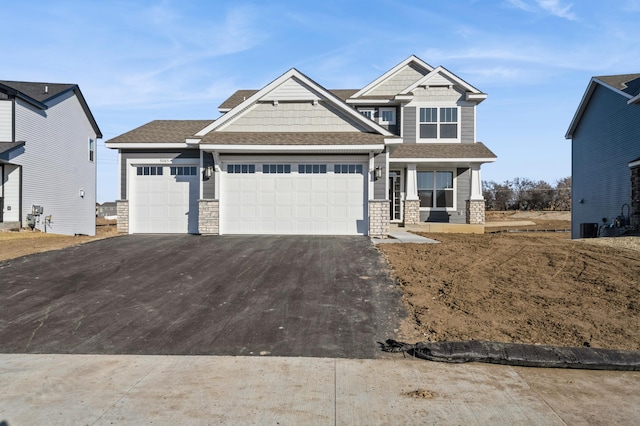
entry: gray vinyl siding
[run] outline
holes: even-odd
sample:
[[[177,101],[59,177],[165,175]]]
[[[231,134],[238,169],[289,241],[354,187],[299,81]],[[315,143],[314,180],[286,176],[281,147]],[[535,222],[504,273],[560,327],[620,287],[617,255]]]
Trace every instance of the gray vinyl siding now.
[[[598,85],[595,90],[573,135],[572,146],[572,238],[580,238],[580,223],[595,223],[602,224],[602,218],[607,218],[609,223],[622,212],[623,204],[631,205],[630,171],[628,163],[640,157],[640,105],[628,105],[625,97]]]
[[[456,210],[458,211],[452,213],[451,219],[451,223],[466,223],[466,202],[470,199],[471,193],[471,173],[469,168],[457,168],[456,189]]]
[[[199,159],[200,153],[199,149],[181,150],[149,150],[134,149],[130,150],[120,150],[120,199],[127,199],[127,160],[132,159],[137,159],[141,160],[146,159]]]
[[[379,154],[374,157],[374,170],[378,168],[378,167],[382,168],[382,175],[383,177],[374,181],[374,191],[373,198],[377,200],[383,200],[388,199],[388,195],[386,189],[387,172],[386,169],[386,161],[388,153],[384,152]]]
[[[475,107],[471,107],[463,106],[461,109],[461,143],[475,143],[475,136],[474,131],[475,127],[474,118],[474,111]]]
[[[0,100],[0,142],[13,142],[13,101],[9,100]]]
[[[26,224],[26,216],[31,210],[31,205],[39,205],[44,207],[43,217],[37,225],[38,229],[44,230],[44,217],[51,216],[51,222],[47,226],[47,232],[69,235],[80,234],[95,235],[96,169],[97,157],[93,161],[89,161],[89,139],[97,140],[95,131],[86,115],[80,102],[72,90],[46,103],[48,108],[45,112],[19,100],[15,100],[15,139],[26,141],[24,151],[11,162],[22,166],[22,222]],[[84,196],[79,195],[82,189]]]
[[[203,199],[216,199],[215,188],[215,174],[214,172],[210,178],[203,177]],[[212,154],[204,151],[203,156],[203,166],[205,169],[209,166],[214,166],[214,162]]]
[[[417,107],[405,107],[403,115],[403,143],[416,143],[417,115]]]

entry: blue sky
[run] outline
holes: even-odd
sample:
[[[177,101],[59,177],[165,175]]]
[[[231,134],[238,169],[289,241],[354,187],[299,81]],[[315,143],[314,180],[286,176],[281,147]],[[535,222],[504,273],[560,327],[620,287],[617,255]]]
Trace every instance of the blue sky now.
[[[31,0],[4,4],[0,33],[0,79],[79,84],[104,135],[98,146],[98,202],[117,199],[117,152],[104,148],[104,141],[155,119],[212,119],[219,116],[217,106],[237,89],[259,89],[293,66],[327,88],[361,88],[413,53],[433,66],[442,65],[489,95],[478,108],[477,137],[498,155],[497,162],[483,167],[483,180],[502,181],[520,176],[552,183],[570,174],[570,142],[563,138],[591,76],[640,72],[639,36],[640,0],[597,1],[593,0],[438,0],[298,1],[198,1],[194,0],[90,1]]]

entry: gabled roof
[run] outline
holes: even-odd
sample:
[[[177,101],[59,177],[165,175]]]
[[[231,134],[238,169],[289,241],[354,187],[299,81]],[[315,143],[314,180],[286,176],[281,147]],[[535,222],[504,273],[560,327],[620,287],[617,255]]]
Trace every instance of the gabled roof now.
[[[362,96],[366,96],[368,92],[369,92],[402,70],[407,66],[411,64],[423,69],[427,73],[431,72],[434,68],[416,56],[412,55],[373,81],[356,93],[352,95],[352,98],[358,98]]]
[[[185,140],[191,137],[197,132],[214,121],[212,120],[155,120],[105,142],[108,147],[114,147],[108,145],[117,144],[129,144],[133,143],[140,144],[155,144],[153,143],[166,144],[172,143],[179,144],[185,144]]]
[[[0,91],[23,100],[36,107],[43,110],[48,109],[47,103],[56,98],[72,90],[77,97],[98,138],[102,138],[101,132],[78,85],[74,84],[47,83],[41,82],[32,82],[10,81],[0,80]]]
[[[594,92],[597,87],[602,87],[612,91],[627,99],[627,105],[636,104],[640,103],[640,73],[635,74],[626,74],[592,77],[583,96],[565,136],[566,139],[571,139]]]
[[[468,100],[476,100],[478,103],[487,98],[487,95],[448,70],[442,66],[438,66],[422,78],[410,86],[403,90],[400,94],[403,95],[409,94],[416,88],[420,86],[425,86],[430,84],[430,82],[434,82],[438,85],[444,80],[455,84],[465,90],[465,92],[470,92],[472,96],[467,96]]]
[[[248,97],[217,120],[201,130],[194,136],[202,137],[211,132],[221,128],[225,125],[243,114],[245,110],[263,98],[267,98],[270,93],[285,83],[294,80],[305,86],[308,90],[309,96],[316,100],[321,99],[329,102],[340,111],[361,125],[365,128],[371,129],[372,132],[381,134],[386,136],[393,137],[391,133],[383,127],[365,117],[356,110],[352,108],[337,96],[296,69],[292,68],[268,84],[263,88]]]

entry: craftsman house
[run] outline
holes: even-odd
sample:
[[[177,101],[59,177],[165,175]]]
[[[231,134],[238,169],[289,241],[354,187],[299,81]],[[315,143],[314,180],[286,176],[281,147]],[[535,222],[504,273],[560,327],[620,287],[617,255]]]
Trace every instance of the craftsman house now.
[[[118,224],[120,231],[131,233],[274,234],[387,235],[390,223],[411,224],[426,222],[454,224],[484,224],[484,210],[480,172],[482,164],[495,161],[496,157],[486,146],[476,140],[476,107],[488,96],[441,66],[433,67],[415,56],[411,56],[363,88],[328,90],[298,70],[291,69],[261,89],[237,91],[218,108],[223,115],[215,120],[154,121],[107,141],[106,146],[119,151],[120,199],[118,203]]]
[[[28,227],[51,233],[70,235],[95,235],[96,165],[96,141],[103,136],[78,86],[74,84],[65,84],[0,81],[0,230]]]
[[[602,235],[618,234],[620,229],[631,228],[638,230],[640,223],[640,73],[608,76],[592,77],[566,134],[566,138],[572,140],[572,238],[595,236],[599,228]]]

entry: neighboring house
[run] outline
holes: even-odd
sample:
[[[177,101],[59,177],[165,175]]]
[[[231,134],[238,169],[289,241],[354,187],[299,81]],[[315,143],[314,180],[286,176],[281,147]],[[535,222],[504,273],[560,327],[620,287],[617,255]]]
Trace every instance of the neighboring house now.
[[[116,218],[117,214],[117,206],[116,202],[104,202],[104,203],[96,205],[96,216],[103,218]]]
[[[572,140],[572,238],[588,237],[597,226],[616,224],[616,218],[623,217],[617,221],[619,225],[628,225],[627,220],[637,229],[640,223],[640,73],[608,76],[593,77],[589,84],[566,134],[566,138]]]
[[[120,231],[132,233],[275,234],[388,235],[390,222],[409,224],[424,222],[483,225],[484,219],[484,202],[481,190],[481,164],[495,161],[495,155],[476,139],[476,106],[485,99],[486,95],[443,67],[433,67],[413,55],[361,89],[328,90],[297,70],[291,69],[259,90],[239,90],[220,106],[221,117],[215,120],[154,121],[108,141],[107,147],[119,150],[120,199],[118,203],[118,224]]]
[[[96,142],[102,135],[78,86],[74,84],[65,84],[0,81],[0,229],[12,229],[29,226],[51,233],[71,235],[78,234],[95,235],[96,165]]]

